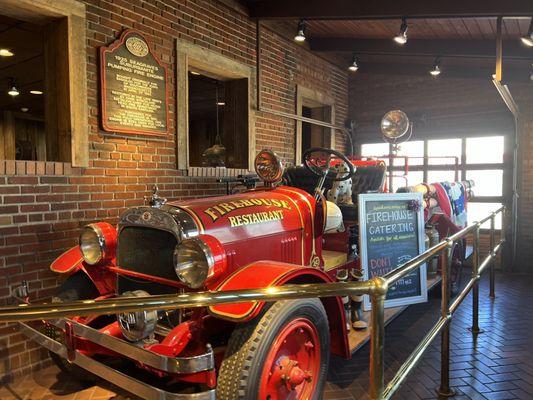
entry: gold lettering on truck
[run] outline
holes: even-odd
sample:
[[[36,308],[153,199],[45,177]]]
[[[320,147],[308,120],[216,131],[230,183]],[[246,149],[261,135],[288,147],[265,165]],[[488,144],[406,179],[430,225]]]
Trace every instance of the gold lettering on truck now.
[[[228,217],[230,222],[231,226],[237,226],[253,224],[263,222],[283,219],[283,210],[290,210],[291,207],[287,201],[274,199],[260,198],[254,198],[218,203],[204,210],[204,213],[208,215],[212,220],[214,222],[221,217],[240,209],[257,206],[275,207],[281,210],[271,210],[237,216]]]

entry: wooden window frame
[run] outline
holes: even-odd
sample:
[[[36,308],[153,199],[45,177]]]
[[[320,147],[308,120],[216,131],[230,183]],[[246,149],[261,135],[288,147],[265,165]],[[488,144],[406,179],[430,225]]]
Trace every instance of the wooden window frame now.
[[[248,79],[248,170],[253,170],[253,165],[256,149],[255,111],[257,94],[255,89],[256,73],[256,68],[239,62],[218,53],[188,42],[176,39],[176,50],[177,58],[176,62],[177,104],[176,122],[177,126],[177,169],[182,170],[187,170],[189,175],[202,176],[219,176],[221,168],[193,167],[189,165],[189,145],[188,141],[189,129],[189,103],[188,99],[189,87],[188,71],[194,70],[216,79]],[[227,168],[224,175],[234,175],[247,171],[241,169]]]
[[[304,86],[298,85],[296,88],[296,113],[301,118],[304,105],[305,106],[330,107],[331,111],[329,121],[324,121],[333,124],[334,124],[335,118],[335,102],[333,98],[320,91],[315,90]],[[297,120],[296,127],[295,150],[295,164],[300,165],[302,161],[302,152],[301,148],[302,144],[302,121]],[[328,148],[335,149],[335,129],[329,129],[330,134],[329,136],[330,140]]]
[[[87,92],[86,55],[86,5],[76,0],[56,0],[52,2],[48,0],[2,0],[2,14],[24,21],[42,25],[48,23],[53,20],[62,18],[66,23],[66,30],[68,53],[68,93],[69,99],[68,106],[70,110],[68,125],[62,128],[63,132],[57,131],[58,135],[70,136],[70,146],[67,145],[63,153],[65,158],[69,158],[72,166],[77,167],[87,167],[89,163],[89,140]],[[69,163],[64,158],[62,162]]]

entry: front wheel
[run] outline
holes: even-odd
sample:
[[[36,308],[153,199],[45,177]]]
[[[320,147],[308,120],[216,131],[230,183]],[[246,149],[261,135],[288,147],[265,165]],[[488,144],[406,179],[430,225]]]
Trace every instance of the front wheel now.
[[[322,397],[329,361],[329,328],[326,312],[320,300],[316,299],[281,301],[275,303],[253,320],[237,326],[231,336],[218,377],[217,398],[224,399],[261,400],[317,400]]]

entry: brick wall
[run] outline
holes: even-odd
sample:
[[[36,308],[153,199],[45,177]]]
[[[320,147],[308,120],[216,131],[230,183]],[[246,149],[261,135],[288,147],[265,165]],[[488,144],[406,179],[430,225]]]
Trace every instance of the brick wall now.
[[[87,65],[90,142],[90,163],[88,168],[73,168],[67,163],[53,163],[0,161],[0,298],[1,304],[8,304],[10,290],[24,279],[29,281],[33,296],[48,297],[55,289],[60,278],[48,270],[49,263],[64,250],[75,245],[81,227],[96,220],[115,222],[119,214],[127,207],[142,205],[153,184],[158,183],[162,195],[172,200],[218,194],[222,189],[213,184],[213,178],[187,177],[187,171],[176,170],[175,116],[175,39],[186,40],[254,67],[256,46],[255,24],[243,14],[238,5],[226,0],[222,2],[203,0],[172,1],[110,0],[87,0]],[[171,135],[160,141],[106,136],[99,129],[97,49],[114,41],[125,28],[134,28],[145,34],[154,51],[169,68],[170,99],[169,104]],[[262,66],[263,72],[262,99],[264,107],[295,113],[295,87],[300,84],[323,92],[336,100],[336,122],[342,124],[348,113],[348,78],[345,71],[316,56],[266,27],[263,31]],[[47,355],[17,333],[14,326],[4,325],[0,327],[0,375],[17,374],[41,366]],[[295,124],[293,120],[258,112],[256,116],[256,148],[271,147],[287,161],[294,161]],[[336,144],[341,147],[345,144],[339,136]]]
[[[505,134],[512,135],[514,131],[514,120],[490,80],[470,79],[449,79],[443,74],[436,79],[429,76],[358,74],[350,79],[350,117],[360,122],[355,142],[380,141],[379,121],[386,112],[393,109],[400,109],[406,112],[415,125],[413,139],[431,137],[451,137],[464,134]],[[530,244],[533,239],[533,144],[533,96],[532,83],[522,83],[510,82],[509,88],[520,108],[523,118],[523,127],[520,134],[519,159],[519,184],[521,184],[518,218],[518,237],[516,270],[532,272],[531,267],[524,261],[533,257],[533,248]],[[504,158],[510,167],[512,163],[512,146],[507,144]],[[504,184],[509,195],[511,185],[511,174],[506,172]],[[485,235],[482,239],[485,249],[488,239]]]

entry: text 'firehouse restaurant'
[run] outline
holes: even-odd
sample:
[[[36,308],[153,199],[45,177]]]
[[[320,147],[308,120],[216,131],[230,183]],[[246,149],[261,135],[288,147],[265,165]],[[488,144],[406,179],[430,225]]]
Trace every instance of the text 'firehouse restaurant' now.
[[[399,400],[440,399],[503,400],[533,398],[533,0],[486,1],[197,0],[0,0],[0,399],[127,400]]]

